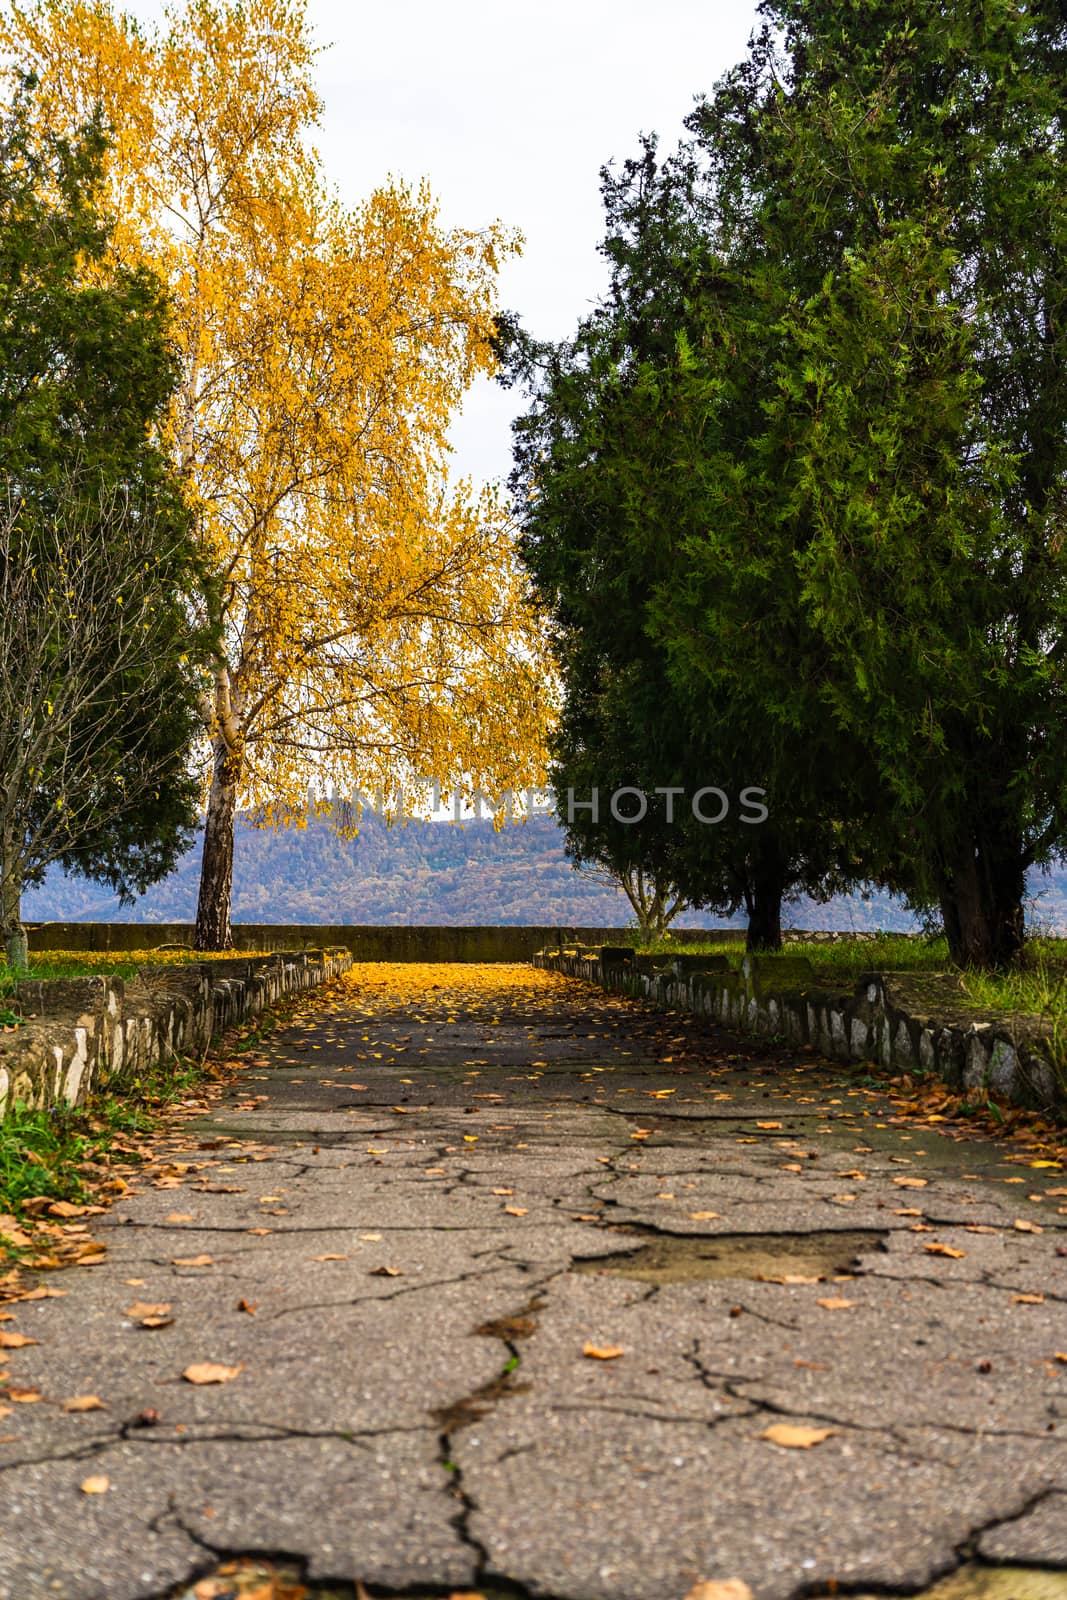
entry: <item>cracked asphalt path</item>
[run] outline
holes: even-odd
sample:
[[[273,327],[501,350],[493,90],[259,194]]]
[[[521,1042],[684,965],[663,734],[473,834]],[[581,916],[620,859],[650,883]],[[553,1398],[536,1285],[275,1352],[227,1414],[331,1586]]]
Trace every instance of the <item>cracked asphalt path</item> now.
[[[38,1341],[7,1352],[10,1385],[43,1398],[0,1405],[0,1600],[147,1600],[177,1592],[228,1554],[261,1553],[296,1559],[312,1582],[361,1582],[372,1596],[482,1589],[571,1600],[681,1600],[700,1579],[741,1577],[761,1600],[845,1590],[915,1591],[970,1559],[1067,1569],[1067,1210],[1063,1172],[1021,1166],[1009,1147],[908,1125],[885,1099],[840,1069],[526,967],[364,967],[310,1001],[209,1115],[185,1126],[157,1165],[93,1230],[108,1248],[100,1264],[40,1277],[63,1296],[13,1304],[4,1327]],[[761,1436],[777,1423],[829,1433],[811,1448],[788,1448]],[[241,1370],[228,1382],[196,1387],[180,1375],[205,1360]],[[168,1326],[146,1330],[129,1306],[167,1305]],[[62,1401],[90,1393],[103,1408],[65,1413]],[[107,1477],[106,1493],[80,1492],[87,1476]],[[583,1354],[585,1344],[622,1350],[607,1360]]]

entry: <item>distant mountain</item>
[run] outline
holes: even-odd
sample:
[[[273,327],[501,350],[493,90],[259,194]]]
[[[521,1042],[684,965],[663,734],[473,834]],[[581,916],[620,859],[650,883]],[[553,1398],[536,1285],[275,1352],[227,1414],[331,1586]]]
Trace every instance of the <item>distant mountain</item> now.
[[[624,895],[574,867],[564,856],[562,831],[550,816],[494,831],[491,822],[413,822],[391,827],[375,817],[366,817],[356,839],[340,840],[325,820],[310,821],[307,828],[276,832],[238,825],[235,854],[234,918],[235,922],[460,925],[628,926],[634,919]],[[130,907],[122,908],[112,894],[82,880],[51,873],[44,886],[24,896],[24,917],[30,921],[191,921],[195,914],[200,864],[199,840],[173,874]],[[823,906],[804,899],[788,908],[786,922],[800,928],[911,930],[916,921],[895,898],[874,890],[869,898],[843,895]],[[1047,891],[1037,910],[1038,922],[1067,931],[1067,872],[1034,885]],[[727,926],[731,919],[690,911],[677,924],[690,927]]]

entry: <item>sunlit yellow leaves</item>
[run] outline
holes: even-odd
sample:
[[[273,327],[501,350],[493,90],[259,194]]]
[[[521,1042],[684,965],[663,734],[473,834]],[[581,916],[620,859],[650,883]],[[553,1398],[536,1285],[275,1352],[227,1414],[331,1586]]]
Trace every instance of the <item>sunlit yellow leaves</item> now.
[[[153,268],[169,288],[183,375],[169,431],[219,577],[224,647],[202,708],[207,732],[231,758],[227,771],[262,822],[279,826],[306,815],[309,781],[373,797],[379,789],[399,814],[422,802],[417,774],[460,775],[493,796],[539,782],[552,699],[550,662],[515,555],[511,526],[500,498],[448,479],[448,427],[471,382],[495,367],[491,344],[498,268],[518,247],[518,237],[494,222],[476,231],[444,227],[428,187],[391,182],[352,210],[342,206],[323,180],[311,139],[321,108],[313,80],[315,47],[303,8],[286,0],[187,0],[158,25],[131,26],[108,0],[45,0],[38,11],[11,9],[0,22],[0,45],[12,66],[37,70],[42,116],[66,133],[87,120],[99,102],[111,135],[105,202],[117,219],[116,252]]]

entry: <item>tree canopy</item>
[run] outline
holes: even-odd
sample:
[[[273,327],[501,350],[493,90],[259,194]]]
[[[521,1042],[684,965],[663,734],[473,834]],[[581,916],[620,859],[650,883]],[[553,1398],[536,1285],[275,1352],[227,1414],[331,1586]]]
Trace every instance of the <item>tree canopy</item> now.
[[[142,267],[122,268],[111,259],[109,225],[98,209],[104,134],[92,124],[70,142],[38,134],[32,123],[33,83],[22,87],[0,123],[0,900],[10,962],[25,965],[20,896],[53,862],[131,897],[168,872],[192,838],[199,789],[189,755],[212,637],[194,603],[208,585],[179,480],[154,438],[179,376],[165,300],[158,281]]]
[[[171,453],[189,483],[202,540],[216,574],[221,648],[202,716],[212,765],[197,942],[208,949],[228,943],[233,819],[239,802],[273,823],[301,820],[313,795],[405,787],[409,807],[420,799],[419,776],[459,779],[493,792],[539,780],[551,674],[503,508],[492,495],[449,480],[446,426],[472,379],[494,365],[490,342],[497,267],[519,240],[500,225],[446,230],[429,191],[390,182],[353,210],[344,207],[324,182],[310,139],[321,108],[311,77],[316,50],[299,0],[190,0],[158,29],[141,26],[103,0],[44,0],[36,6],[9,5],[0,37],[11,57],[39,73],[45,115],[59,127],[97,107],[114,135],[106,169],[120,255],[157,270],[172,295],[183,374],[169,424]]]
[[[663,164],[652,146],[606,181],[612,292],[551,369],[517,449],[529,554],[568,640],[607,661],[615,636],[637,641],[668,687],[657,696],[689,762],[705,740],[732,775],[756,765],[785,858],[826,883],[850,876],[874,879],[940,911],[956,959],[983,964],[1008,960],[1021,946],[1025,869],[1060,852],[1067,834],[1067,742],[1064,725],[1065,340],[1063,91],[1067,22],[1058,4],[906,7],[898,0],[765,0],[748,56],[688,118],[689,140]],[[629,747],[636,762],[654,749],[643,721]],[[553,413],[564,417],[549,449],[540,436]]]

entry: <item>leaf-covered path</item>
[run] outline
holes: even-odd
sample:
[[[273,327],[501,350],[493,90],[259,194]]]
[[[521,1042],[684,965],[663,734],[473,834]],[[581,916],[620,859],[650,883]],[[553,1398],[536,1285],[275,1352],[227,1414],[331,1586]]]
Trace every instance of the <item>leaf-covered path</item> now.
[[[525,967],[361,967],[277,1034],[225,1099],[173,1137],[154,1168],[98,1224],[102,1261],[38,1277],[48,1295],[5,1304],[0,1344],[0,1597],[4,1600],[128,1600],[182,1593],[229,1556],[256,1553],[295,1563],[308,1582],[362,1583],[369,1594],[527,1593],[565,1600],[683,1600],[700,1581],[741,1578],[759,1600],[864,1588],[907,1591],[974,1559],[1067,1569],[1067,1173],[1020,1146],[957,1138],[898,1114],[890,1100],[811,1057],[755,1045]],[[222,1578],[199,1585],[202,1595],[228,1592]]]

